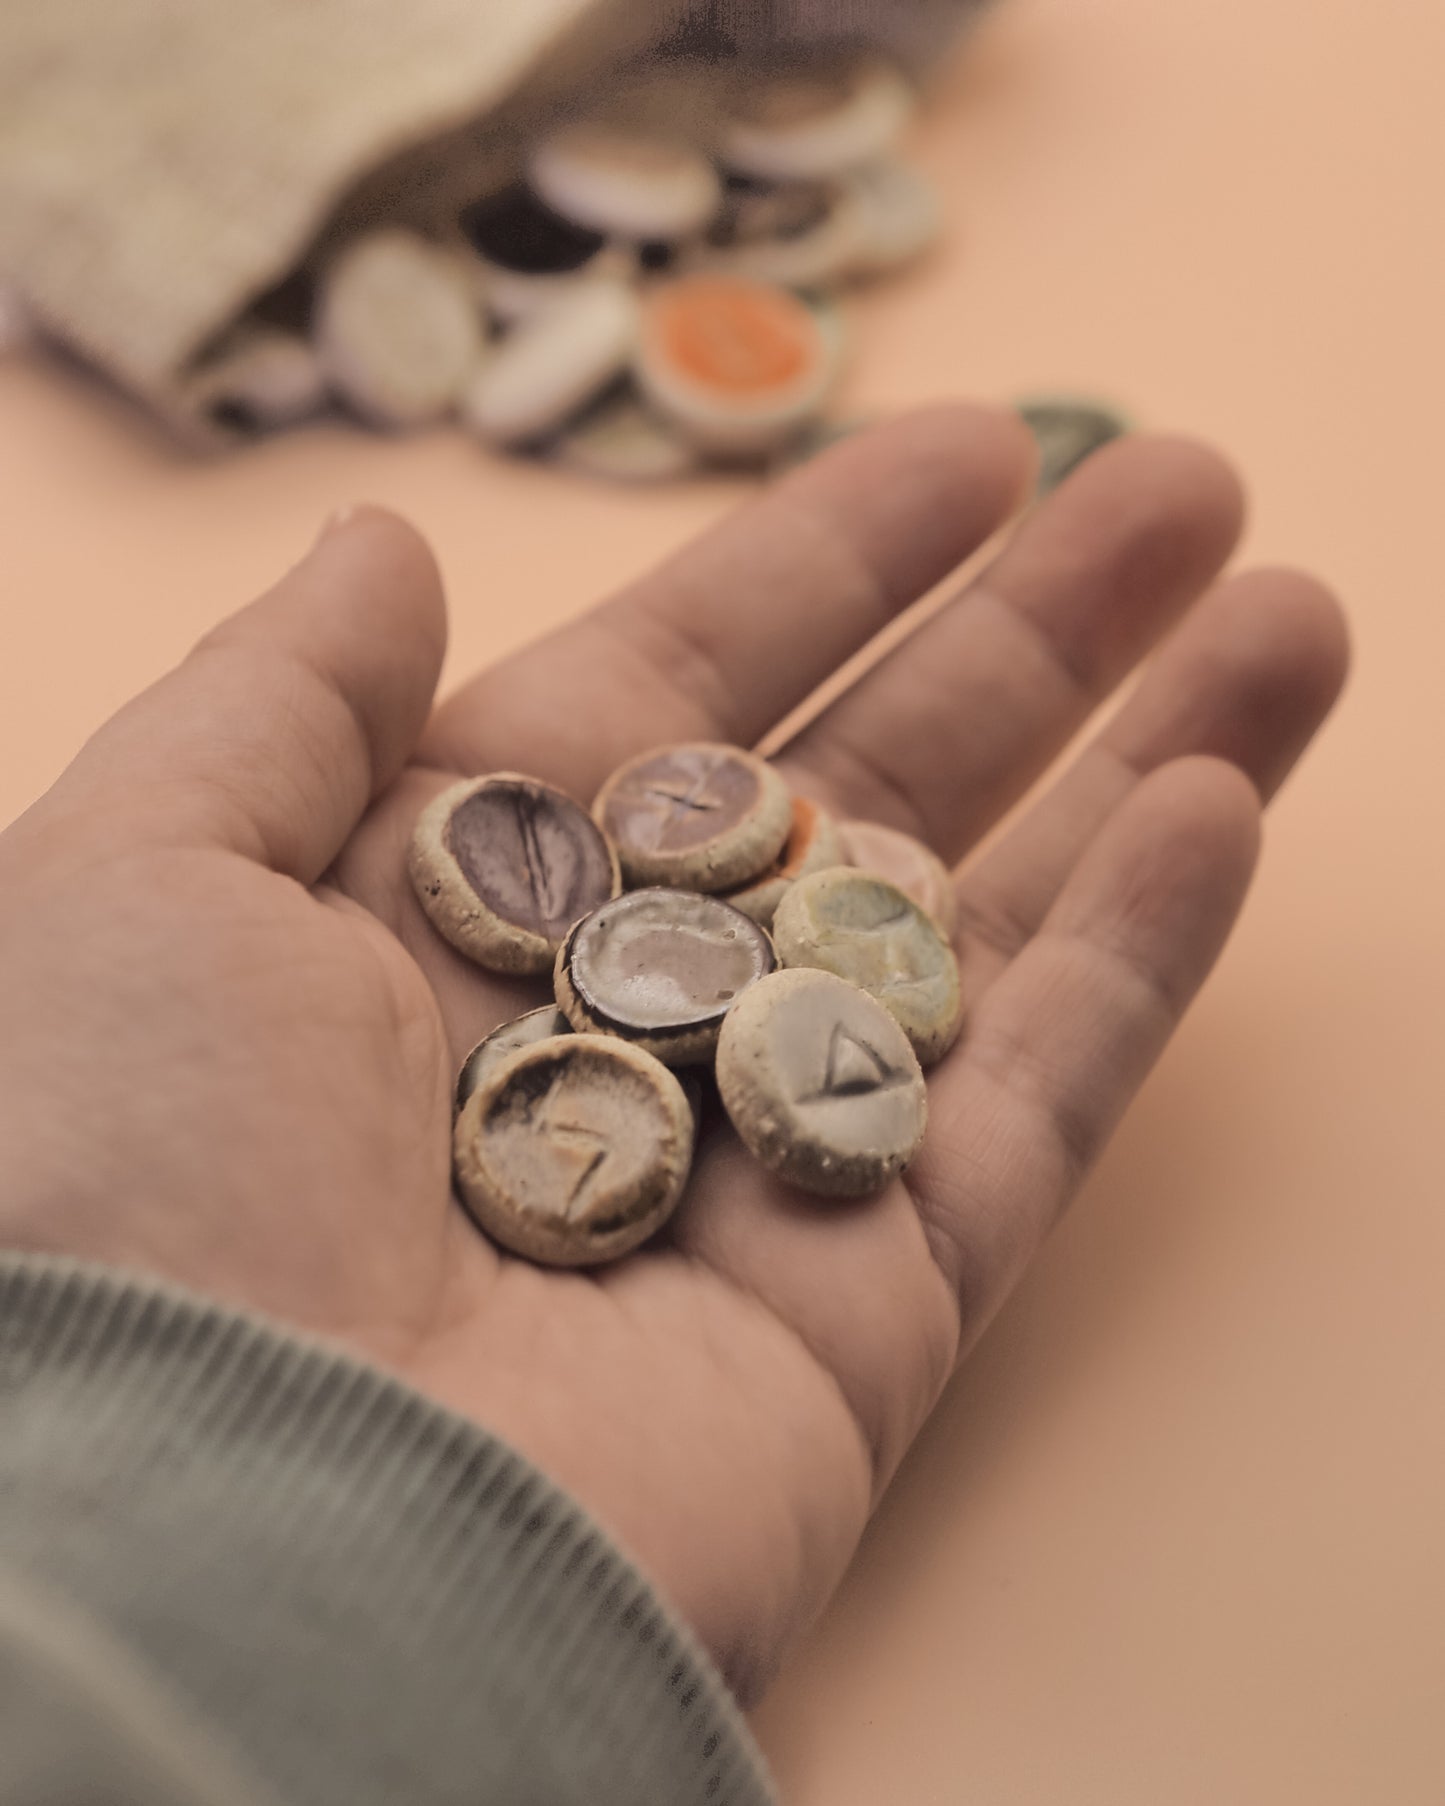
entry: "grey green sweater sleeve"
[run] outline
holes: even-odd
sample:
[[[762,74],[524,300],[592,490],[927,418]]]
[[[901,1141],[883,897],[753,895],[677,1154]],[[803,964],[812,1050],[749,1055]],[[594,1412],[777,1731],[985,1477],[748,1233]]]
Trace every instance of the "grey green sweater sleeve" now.
[[[765,1806],[771,1798],[763,1764],[724,1685],[703,1651],[593,1523],[530,1464],[483,1431],[351,1359],[149,1282],[50,1261],[0,1257],[0,1798],[9,1806],[98,1798],[121,1806],[396,1806]]]

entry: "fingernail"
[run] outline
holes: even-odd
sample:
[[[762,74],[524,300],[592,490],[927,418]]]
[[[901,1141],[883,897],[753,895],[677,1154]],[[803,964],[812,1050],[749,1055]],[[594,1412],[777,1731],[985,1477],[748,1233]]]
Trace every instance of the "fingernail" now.
[[[316,543],[320,543],[336,532],[345,528],[357,515],[361,509],[361,504],[349,504],[337,508],[326,518],[318,535]]]

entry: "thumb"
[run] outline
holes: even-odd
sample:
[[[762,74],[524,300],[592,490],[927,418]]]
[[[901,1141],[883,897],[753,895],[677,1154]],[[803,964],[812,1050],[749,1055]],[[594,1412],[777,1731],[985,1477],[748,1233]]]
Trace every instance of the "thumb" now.
[[[330,523],[308,555],[268,593],[206,634],[181,665],[130,703],[93,737],[51,793],[53,800],[103,807],[129,836],[141,842],[225,846],[310,884],[328,868],[372,799],[393,780],[413,751],[429,713],[445,649],[446,617],[440,577],[431,552],[413,528],[385,511],[367,506]]]

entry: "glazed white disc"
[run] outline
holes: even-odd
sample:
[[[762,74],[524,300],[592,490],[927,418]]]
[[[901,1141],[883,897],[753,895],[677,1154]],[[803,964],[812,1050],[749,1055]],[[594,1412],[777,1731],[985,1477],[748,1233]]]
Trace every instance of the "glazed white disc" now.
[[[482,356],[485,342],[480,310],[465,279],[451,254],[402,229],[387,229],[357,238],[333,260],[321,279],[313,338],[329,383],[359,414],[381,426],[406,427],[436,419],[448,413]]]
[[[634,241],[674,240],[702,230],[716,213],[722,199],[720,179],[710,159],[681,139],[630,132],[609,124],[587,123],[569,127],[542,142],[531,157],[528,174],[533,188],[551,208],[584,227]]]
[[[720,151],[726,165],[740,172],[766,180],[812,180],[840,176],[882,156],[892,145],[916,109],[916,93],[898,69],[881,59],[864,57],[827,72],[802,72],[783,76],[737,95],[722,128]]]
[[[609,244],[577,271],[552,275],[531,275],[501,268],[475,256],[484,304],[497,323],[507,326],[519,324],[575,293],[580,286],[603,278],[627,282],[637,275],[636,253],[624,245]]]
[[[623,283],[600,279],[586,283],[518,325],[497,346],[462,398],[462,418],[481,438],[499,445],[521,445],[553,431],[625,369],[633,355],[638,335],[638,303],[633,291]]]

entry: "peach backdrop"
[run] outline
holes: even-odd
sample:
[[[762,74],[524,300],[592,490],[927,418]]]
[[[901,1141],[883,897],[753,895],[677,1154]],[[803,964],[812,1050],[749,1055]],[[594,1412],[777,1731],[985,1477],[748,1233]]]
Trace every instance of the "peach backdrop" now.
[[[959,65],[917,145],[950,192],[952,243],[929,271],[864,303],[853,401],[878,410],[961,391],[1001,398],[1051,383],[1086,385],[1229,448],[1253,484],[1250,559],[1306,563],[1334,582],[1352,608],[1360,665],[1341,717],[1273,817],[1261,886],[1226,962],[1081,1203],[940,1410],[884,1506],[849,1583],[756,1720],[790,1806],[1159,1806],[1436,1806],[1445,1795],[1445,1208],[1440,1181],[1445,1022],[1439,781],[1445,766],[1445,617],[1437,572],[1445,401],[1440,173],[1445,152],[1445,10],[1431,0],[1005,0]],[[298,554],[330,507],[365,497],[403,509],[434,539],[455,611],[452,677],[563,618],[715,516],[738,492],[724,484],[621,494],[490,459],[452,432],[394,444],[328,426],[211,467],[184,462],[126,408],[74,373],[24,357],[0,364],[0,821],[26,805],[94,723]]]

